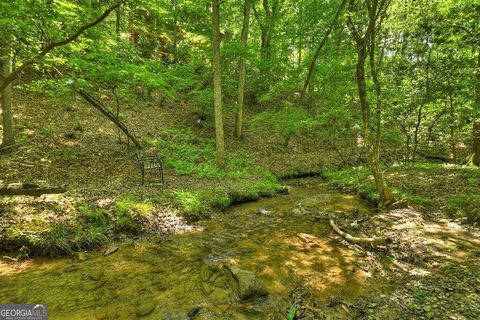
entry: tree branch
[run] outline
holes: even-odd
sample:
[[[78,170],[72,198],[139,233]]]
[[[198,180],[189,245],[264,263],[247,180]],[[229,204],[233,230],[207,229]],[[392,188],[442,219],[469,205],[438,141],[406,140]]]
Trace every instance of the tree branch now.
[[[8,86],[12,82],[19,77],[22,72],[40,60],[48,53],[54,49],[61,46],[65,45],[77,39],[82,33],[88,29],[93,27],[100,23],[109,16],[109,14],[117,8],[122,4],[124,0],[122,0],[105,10],[104,13],[95,20],[79,28],[76,32],[69,36],[57,42],[53,42],[46,46],[36,55],[32,59],[28,60],[22,64],[19,68],[15,69],[12,73],[1,82],[0,87],[0,92]]]

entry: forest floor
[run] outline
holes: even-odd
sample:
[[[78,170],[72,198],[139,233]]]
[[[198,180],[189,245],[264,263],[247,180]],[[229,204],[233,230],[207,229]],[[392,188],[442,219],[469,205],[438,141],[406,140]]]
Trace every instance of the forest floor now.
[[[263,196],[271,196],[286,189],[279,178],[321,173],[329,185],[347,192],[356,192],[372,202],[377,200],[371,177],[363,167],[338,170],[341,166],[337,151],[329,150],[317,137],[306,134],[293,138],[290,148],[281,147],[282,137],[268,131],[261,133],[247,132],[242,142],[233,138],[233,112],[226,112],[227,153],[227,167],[225,171],[216,170],[214,163],[213,129],[183,104],[161,105],[146,102],[142,108],[132,107],[122,112],[125,123],[150,151],[157,151],[166,161],[166,186],[140,186],[140,175],[135,160],[135,150],[119,142],[115,127],[95,110],[77,97],[69,105],[53,103],[45,97],[24,93],[14,106],[19,148],[12,154],[0,156],[0,184],[23,182],[47,185],[66,185],[68,191],[64,194],[36,197],[4,197],[0,199],[0,250],[14,252],[10,255],[63,255],[98,246],[111,241],[153,233],[191,231],[193,221],[208,217],[211,213],[225,208],[232,203],[257,199]],[[369,224],[340,218],[339,226],[353,234],[368,234],[384,229],[389,237],[396,239],[395,244],[386,251],[356,249],[372,257],[373,267],[361,267],[382,276],[382,263],[390,264],[388,296],[380,294],[366,297],[354,307],[374,319],[397,319],[394,314],[404,314],[415,318],[474,319],[479,306],[479,249],[477,223],[480,216],[480,171],[466,167],[421,163],[386,167],[386,177],[398,197],[409,201],[415,209],[379,212]],[[254,115],[247,113],[247,121]]]

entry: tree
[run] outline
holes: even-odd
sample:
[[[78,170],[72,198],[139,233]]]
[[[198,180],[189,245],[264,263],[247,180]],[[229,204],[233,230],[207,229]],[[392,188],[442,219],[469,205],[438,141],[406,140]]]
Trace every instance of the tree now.
[[[369,52],[369,48],[375,48],[372,43],[375,39],[375,35],[384,17],[389,4],[389,0],[372,0],[366,2],[367,22],[362,35],[361,25],[359,26],[353,22],[354,15],[360,15],[360,18],[365,18],[358,8],[359,3],[355,0],[350,0],[349,5],[349,12],[347,24],[356,45],[357,54],[356,77],[363,123],[363,132],[367,156],[367,162],[375,180],[376,188],[379,194],[381,203],[387,206],[397,201],[386,185],[380,166],[380,157],[381,109],[377,109],[376,138],[372,137],[373,128],[370,102],[368,96],[365,68],[366,60]]]
[[[10,147],[15,144],[13,125],[13,115],[11,106],[12,84],[23,72],[33,65],[39,62],[50,52],[54,49],[68,44],[74,41],[87,30],[102,22],[109,14],[120,6],[122,2],[117,2],[104,11],[98,18],[82,26],[71,34],[60,40],[41,45],[41,50],[32,56],[24,59],[22,64],[17,69],[12,69],[11,44],[9,40],[11,37],[10,30],[1,30],[5,32],[3,56],[2,61],[2,76],[0,79],[0,92],[2,92],[3,136],[2,148]],[[22,41],[27,42],[23,38]]]
[[[475,165],[480,167],[480,120],[476,120],[473,125],[473,150],[472,163]]]
[[[346,0],[342,0],[342,2],[337,10],[335,15],[330,25],[327,29],[315,52],[313,57],[309,66],[308,72],[300,96],[300,103],[302,103],[304,99],[305,95],[307,89],[310,84],[314,71],[316,63],[322,49],[326,43],[328,39],[340,16],[344,6],[345,6]]]
[[[72,34],[58,41],[55,41],[44,45],[42,50],[36,54],[29,58],[25,60],[25,62],[17,68],[11,72],[9,76],[2,79],[0,83],[0,91],[2,91],[15,80],[19,77],[21,73],[33,65],[38,62],[46,55],[55,48],[63,46],[68,44],[75,40],[87,30],[97,25],[109,16],[109,14],[120,6],[122,2],[118,2],[111,6],[103,12],[103,14],[93,21],[82,26],[78,30]]]
[[[15,143],[13,128],[12,98],[12,85],[10,84],[5,87],[1,93],[2,95],[1,103],[2,107],[3,122],[3,139],[0,148],[6,150],[10,149]],[[12,62],[10,44],[6,43],[3,45],[4,49],[2,53],[2,75],[4,78],[8,78],[12,71]]]
[[[220,44],[220,4],[219,0],[212,0],[212,31],[213,67],[214,97],[214,111],[215,125],[216,147],[216,161],[218,167],[225,167],[224,152],[224,144],[225,146],[224,137],[223,115],[222,102],[222,90],[221,67]]]
[[[245,56],[247,47],[248,34],[249,28],[249,18],[250,14],[251,0],[245,0],[244,5],[243,24],[241,38],[241,43],[243,50],[240,57],[239,66],[239,73],[238,96],[238,103],[236,115],[235,126],[235,135],[237,138],[241,138],[243,133],[243,119],[244,97],[245,86],[246,68],[246,60]]]

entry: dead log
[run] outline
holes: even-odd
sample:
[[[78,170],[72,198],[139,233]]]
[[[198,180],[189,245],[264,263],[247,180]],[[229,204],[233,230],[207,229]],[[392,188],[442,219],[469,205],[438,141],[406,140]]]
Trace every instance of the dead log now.
[[[17,196],[21,195],[34,196],[39,196],[45,194],[55,194],[64,193],[68,190],[64,187],[55,186],[53,187],[41,187],[37,185],[33,184],[21,183],[17,183],[4,186],[0,186],[0,196]]]
[[[384,245],[390,242],[390,239],[386,238],[366,237],[355,237],[347,233],[346,233],[339,228],[338,227],[332,219],[329,220],[331,226],[335,232],[348,241],[354,243],[354,244],[365,245],[370,245],[375,246],[380,245]]]

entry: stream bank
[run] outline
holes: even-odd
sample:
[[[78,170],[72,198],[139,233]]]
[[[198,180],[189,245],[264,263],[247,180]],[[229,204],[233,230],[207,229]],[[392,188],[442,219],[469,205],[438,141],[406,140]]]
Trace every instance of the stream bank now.
[[[20,262],[2,261],[0,265],[0,300],[6,303],[46,303],[52,319],[283,319],[293,310],[299,319],[475,319],[480,307],[479,234],[449,220],[430,222],[412,208],[379,213],[359,196],[334,192],[315,177],[289,181],[290,193],[233,206],[209,220],[200,221],[195,227],[180,234],[168,234],[141,240],[130,240],[117,246],[69,257],[32,259]],[[386,236],[394,241],[387,246],[363,247],[349,243],[332,231],[327,218],[331,212],[340,228],[354,235]]]

